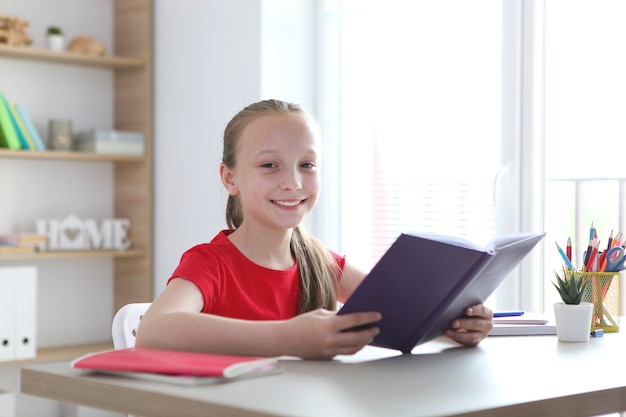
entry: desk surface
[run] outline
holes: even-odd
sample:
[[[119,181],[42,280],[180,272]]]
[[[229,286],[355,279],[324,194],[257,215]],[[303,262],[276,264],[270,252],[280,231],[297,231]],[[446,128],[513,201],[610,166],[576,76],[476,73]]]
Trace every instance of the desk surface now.
[[[23,393],[120,412],[152,417],[191,416],[305,416],[339,415],[346,417],[391,416],[482,416],[552,416],[591,416],[626,410],[626,334],[612,333],[585,343],[559,343],[555,336],[490,337],[477,348],[464,348],[438,339],[416,348],[411,355],[400,355],[394,351],[370,347],[353,356],[343,356],[329,362],[285,360],[283,374],[200,387],[185,387],[97,374],[87,374],[71,369],[68,362],[40,364],[22,368],[21,385]]]

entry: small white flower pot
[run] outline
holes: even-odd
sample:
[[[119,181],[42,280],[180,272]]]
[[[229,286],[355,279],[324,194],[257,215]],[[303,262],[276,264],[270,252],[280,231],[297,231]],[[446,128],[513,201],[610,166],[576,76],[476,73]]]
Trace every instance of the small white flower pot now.
[[[65,48],[65,37],[62,35],[46,35],[46,48],[55,51],[63,51]]]
[[[560,341],[567,342],[585,342],[589,341],[591,330],[592,316],[594,304],[587,302],[582,302],[578,305],[569,305],[562,302],[556,302],[554,306],[555,319],[557,336]]]

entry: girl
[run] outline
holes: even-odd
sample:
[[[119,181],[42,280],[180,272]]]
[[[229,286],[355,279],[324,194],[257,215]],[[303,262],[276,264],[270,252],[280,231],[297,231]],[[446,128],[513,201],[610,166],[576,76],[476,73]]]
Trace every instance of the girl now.
[[[330,359],[339,354],[353,354],[369,343],[379,330],[375,326],[359,331],[342,332],[342,330],[379,321],[381,317],[376,311],[341,315],[334,314],[336,302],[345,300],[366,275],[346,262],[345,258],[328,250],[300,226],[305,217],[315,206],[320,190],[321,141],[317,123],[297,105],[274,100],[265,100],[246,107],[231,120],[225,129],[220,178],[229,195],[226,217],[229,229],[221,232],[209,243],[195,246],[184,253],[166,288],[155,300],[142,319],[136,342],[136,346],[254,356],[274,356],[287,355],[313,359]],[[478,344],[492,329],[492,312],[481,304],[466,309],[467,316],[453,321],[446,335],[456,342],[470,346]]]

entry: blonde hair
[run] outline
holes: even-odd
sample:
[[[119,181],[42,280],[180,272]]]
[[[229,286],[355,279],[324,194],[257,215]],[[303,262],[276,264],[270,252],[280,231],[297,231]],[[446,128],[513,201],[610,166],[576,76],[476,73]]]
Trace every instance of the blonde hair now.
[[[309,234],[300,224],[293,229],[290,246],[291,251],[297,262],[300,280],[300,298],[298,308],[298,314],[320,308],[332,310],[336,309],[337,293],[337,285],[341,271],[334,256],[316,239]],[[247,125],[258,118],[269,114],[284,113],[295,113],[310,117],[299,105],[272,99],[254,103],[244,108],[232,118],[225,128],[223,142],[223,155],[222,162],[229,168],[234,168],[236,163],[236,146],[243,131]],[[239,196],[229,195],[226,210],[226,221],[229,228],[234,229],[238,228],[244,219]]]

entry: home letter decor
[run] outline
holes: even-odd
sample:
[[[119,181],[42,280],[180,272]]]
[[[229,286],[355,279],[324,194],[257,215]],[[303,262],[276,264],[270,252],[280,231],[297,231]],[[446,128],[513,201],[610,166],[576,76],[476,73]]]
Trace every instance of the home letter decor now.
[[[75,215],[71,214],[64,219],[37,220],[37,233],[46,235],[48,243],[47,250],[125,250],[131,247],[131,242],[128,234],[130,227],[130,220],[126,219],[104,219],[100,224],[100,228],[94,219],[88,219],[82,220]]]

